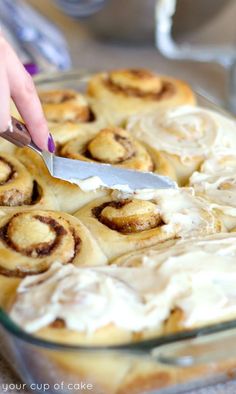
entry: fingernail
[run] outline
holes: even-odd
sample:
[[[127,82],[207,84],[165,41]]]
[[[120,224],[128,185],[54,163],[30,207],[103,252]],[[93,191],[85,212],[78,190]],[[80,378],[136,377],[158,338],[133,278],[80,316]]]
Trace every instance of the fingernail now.
[[[48,141],[48,149],[50,153],[54,153],[55,151],[55,144],[53,138],[51,134],[49,134]]]
[[[28,63],[24,64],[24,66],[25,68],[31,76],[33,76],[39,73],[39,69],[37,65],[38,64],[32,63]]]

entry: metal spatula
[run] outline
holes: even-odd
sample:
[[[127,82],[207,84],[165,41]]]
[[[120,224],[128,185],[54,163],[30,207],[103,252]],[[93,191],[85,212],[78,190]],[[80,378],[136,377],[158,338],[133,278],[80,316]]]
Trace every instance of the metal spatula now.
[[[92,177],[99,177],[103,186],[114,189],[128,186],[133,191],[139,189],[158,189],[175,188],[176,184],[170,178],[147,172],[143,172],[119,168],[108,164],[99,164],[83,161],[59,157],[40,150],[34,143],[25,125],[14,118],[12,118],[12,127],[4,132],[0,134],[0,136],[20,147],[27,146],[41,155],[51,175],[54,177],[68,181],[72,183],[76,183],[75,180],[82,181],[86,180]]]

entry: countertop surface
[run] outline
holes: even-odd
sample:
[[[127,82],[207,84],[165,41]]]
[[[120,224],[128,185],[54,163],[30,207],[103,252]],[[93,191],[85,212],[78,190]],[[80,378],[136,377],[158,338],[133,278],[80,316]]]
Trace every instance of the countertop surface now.
[[[79,68],[92,70],[107,69],[123,67],[147,67],[162,73],[173,75],[186,80],[196,88],[205,91],[217,101],[220,103],[224,103],[227,95],[227,72],[218,65],[208,64],[199,64],[191,62],[186,62],[170,61],[164,58],[152,46],[137,47],[114,45],[98,41],[87,30],[85,25],[64,15],[55,8],[52,1],[44,0],[28,0],[28,3],[32,4],[46,16],[59,26],[64,33],[69,43],[74,67]],[[199,39],[204,39],[214,31],[213,35],[218,34],[222,39],[222,28],[225,35],[235,35],[236,30],[235,23],[231,24],[232,17],[236,12],[236,1],[233,1],[231,5],[217,18],[214,19],[210,25],[202,28],[197,37],[190,37],[193,43]],[[20,381],[12,371],[5,361],[0,356],[0,393],[27,393],[27,389],[23,391],[14,389],[16,385],[19,387]],[[236,382],[231,381],[226,384],[220,384],[213,387],[192,391],[187,394],[236,394]],[[7,391],[4,390],[8,387]]]

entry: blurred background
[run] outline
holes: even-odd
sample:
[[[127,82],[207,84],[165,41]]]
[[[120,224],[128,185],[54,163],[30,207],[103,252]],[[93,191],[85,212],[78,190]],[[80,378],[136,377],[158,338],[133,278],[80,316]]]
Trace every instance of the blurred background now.
[[[197,90],[202,92],[218,103],[236,112],[236,25],[235,21],[236,11],[236,0],[97,0],[0,0],[0,22],[5,32],[14,44],[24,63],[36,63],[40,71],[47,72],[59,69],[81,68],[80,69],[96,70],[126,67],[146,67],[158,72],[172,75],[186,80],[194,86]]]

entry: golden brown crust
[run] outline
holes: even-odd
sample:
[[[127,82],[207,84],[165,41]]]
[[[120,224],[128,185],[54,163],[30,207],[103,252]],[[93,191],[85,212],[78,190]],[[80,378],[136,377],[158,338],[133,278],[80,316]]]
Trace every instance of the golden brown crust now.
[[[131,115],[142,111],[184,104],[195,104],[195,99],[194,94],[190,88],[186,83],[167,77],[153,73],[147,70],[139,69],[125,69],[123,70],[115,70],[108,73],[100,73],[91,78],[88,84],[88,95],[96,100],[96,108],[99,108],[105,117],[109,119],[113,119],[116,124],[121,122]]]
[[[89,106],[84,96],[76,91],[70,90],[54,90],[50,91],[43,91],[39,92],[39,95],[42,105],[46,119],[51,122],[59,122],[61,123],[70,121],[77,122],[89,122],[92,116],[90,111]]]
[[[27,167],[16,158],[8,154],[0,153],[0,208],[1,212],[11,212],[16,210],[29,209],[58,209],[57,202],[50,189],[44,182],[42,178],[31,173]]]
[[[54,199],[56,202],[55,208],[51,207],[48,209],[57,209],[61,211],[69,213],[73,213],[81,207],[89,202],[94,199],[108,194],[108,192],[104,190],[100,190],[89,192],[83,192],[77,185],[58,179],[52,177],[49,173],[47,169],[45,164],[40,156],[28,148],[19,148],[16,153],[16,155],[20,161],[24,164],[31,174],[38,179],[42,179],[47,186],[47,190],[53,194]]]
[[[1,154],[0,157],[0,206],[19,206],[25,204],[29,204],[31,201],[33,189],[33,181],[29,173],[25,167],[18,161],[12,157],[8,155]]]

